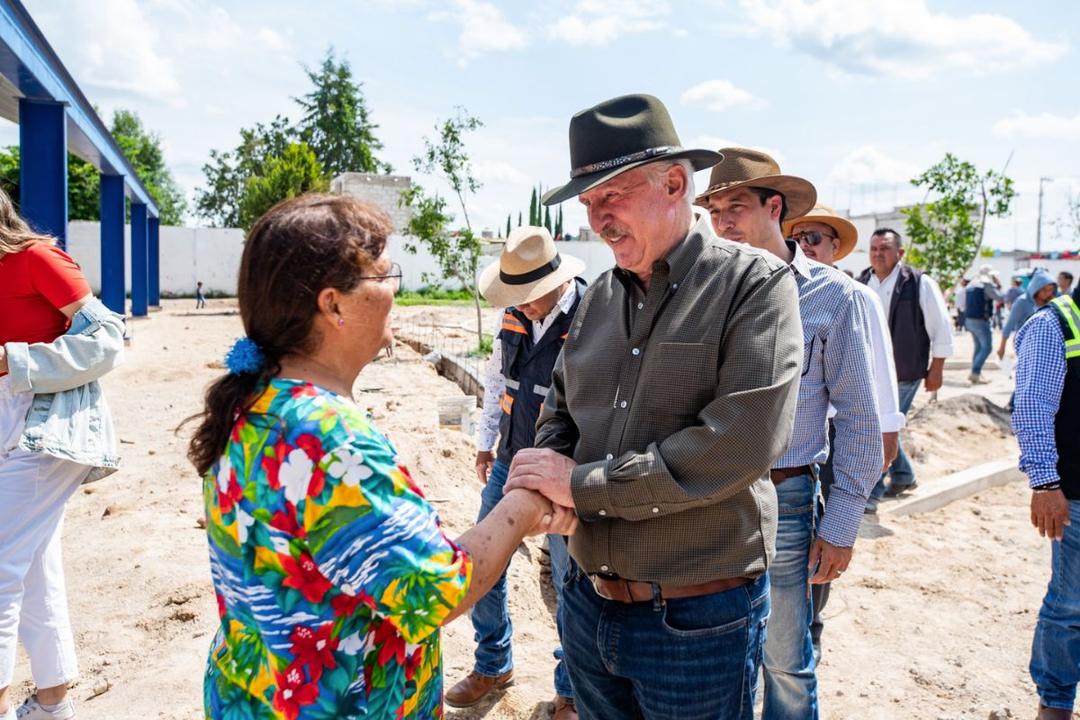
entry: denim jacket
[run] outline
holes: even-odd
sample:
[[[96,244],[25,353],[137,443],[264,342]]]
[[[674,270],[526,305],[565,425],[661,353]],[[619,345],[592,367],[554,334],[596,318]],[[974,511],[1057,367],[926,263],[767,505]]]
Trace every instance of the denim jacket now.
[[[99,300],[93,299],[74,314],[68,332],[50,343],[6,342],[9,379],[14,392],[33,392],[34,396],[18,446],[25,451],[42,453],[92,467],[86,482],[100,479],[116,471],[119,464],[117,440],[110,413],[98,379],[123,362],[124,326],[123,318],[107,309]]]

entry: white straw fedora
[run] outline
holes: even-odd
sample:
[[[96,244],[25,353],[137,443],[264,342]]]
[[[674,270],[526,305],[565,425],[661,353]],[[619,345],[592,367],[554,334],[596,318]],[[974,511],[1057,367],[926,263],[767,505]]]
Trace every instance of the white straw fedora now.
[[[498,261],[485,268],[479,277],[479,289],[484,298],[494,306],[507,307],[529,303],[556,289],[563,283],[579,275],[585,268],[585,263],[580,259],[559,253],[550,232],[544,227],[522,226],[511,231]]]

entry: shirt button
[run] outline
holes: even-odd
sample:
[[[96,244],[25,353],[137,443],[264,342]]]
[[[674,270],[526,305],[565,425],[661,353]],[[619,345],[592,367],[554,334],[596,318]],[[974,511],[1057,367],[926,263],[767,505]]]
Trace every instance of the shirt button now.
[[[678,288],[678,283],[674,283],[672,287],[673,289],[673,290]]]
[[[636,348],[633,348],[632,351],[632,355],[636,356],[640,355],[640,349]]]
[[[659,513],[659,509],[658,507],[654,507],[651,509],[652,513],[657,514]]]
[[[606,455],[606,459],[609,460],[613,459],[613,454],[609,453]]]
[[[609,566],[605,564],[600,566],[601,571],[606,572],[609,570]]]
[[[606,510],[602,509],[601,508],[598,512],[599,515],[602,516],[606,516],[607,514]]]
[[[624,408],[626,408],[628,404],[626,400],[620,402],[620,408],[626,409]]]
[[[643,310],[644,304],[640,302],[639,302],[637,305],[637,309],[641,310],[642,308]]]

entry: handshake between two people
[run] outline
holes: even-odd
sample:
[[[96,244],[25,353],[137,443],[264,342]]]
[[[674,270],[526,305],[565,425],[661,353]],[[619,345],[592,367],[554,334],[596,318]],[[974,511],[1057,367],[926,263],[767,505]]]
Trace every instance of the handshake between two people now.
[[[504,488],[504,496],[514,492],[527,492],[534,495],[536,500],[543,502],[545,511],[541,519],[528,534],[534,535],[545,534],[572,535],[577,527],[578,521],[571,489],[571,474],[576,465],[573,460],[552,450],[531,448],[518,451],[512,461]]]

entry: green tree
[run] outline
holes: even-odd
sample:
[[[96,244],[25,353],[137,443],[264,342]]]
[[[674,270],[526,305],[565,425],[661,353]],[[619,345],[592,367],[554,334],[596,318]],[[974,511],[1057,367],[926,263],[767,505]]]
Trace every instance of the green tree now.
[[[240,130],[241,141],[235,149],[223,152],[215,149],[210,151],[210,161],[202,167],[207,187],[196,190],[196,210],[198,215],[216,227],[237,227],[241,226],[240,207],[248,179],[265,174],[267,160],[273,157],[280,157],[295,139],[295,134],[287,118],[278,115],[268,124],[257,123],[254,128]]]
[[[523,212],[519,211],[518,218],[517,227],[521,227],[523,223],[522,220],[522,213]]]
[[[278,202],[311,191],[326,191],[329,186],[329,180],[311,148],[302,142],[288,145],[280,156],[271,157],[266,160],[262,174],[247,178],[239,206],[239,224],[245,231],[249,230],[258,218]]]
[[[511,230],[511,216],[508,212],[506,223],[506,233],[505,237],[509,237]]]
[[[987,217],[1003,217],[1008,215],[1015,192],[1012,179],[992,170],[980,171],[972,164],[947,153],[942,160],[911,181],[916,187],[925,187],[936,199],[903,210],[910,246],[905,257],[911,264],[931,274],[944,287],[951,287],[970,265],[979,252],[983,241]]]
[[[119,108],[114,114],[110,131],[117,143],[159,209],[161,222],[164,226],[180,224],[186,211],[186,200],[165,162],[160,136],[145,129],[136,113]],[[68,202],[70,219],[95,221],[100,219],[100,174],[96,167],[69,153],[68,160]],[[20,152],[18,146],[10,146],[0,151],[0,185],[18,206],[21,198],[19,183]]]
[[[564,230],[563,221],[563,210],[561,205],[559,205],[556,223],[555,228],[555,236],[560,239],[563,235]]]
[[[446,201],[437,194],[429,194],[417,183],[402,193],[398,204],[412,208],[413,215],[408,224],[406,233],[427,248],[439,265],[443,278],[455,279],[472,294],[476,312],[477,349],[483,345],[482,317],[477,277],[482,251],[481,239],[473,233],[466,200],[482,186],[473,175],[471,161],[465,146],[465,135],[482,127],[482,122],[459,107],[455,116],[435,126],[438,136],[436,141],[424,136],[424,151],[412,161],[417,172],[440,178],[447,183],[456,196],[465,225],[456,230],[450,229],[455,217],[448,209]],[[414,254],[418,247],[409,241],[405,248]]]
[[[374,134],[378,126],[372,123],[362,90],[362,83],[354,81],[349,61],[336,59],[333,48],[329,47],[318,69],[303,68],[314,87],[312,91],[295,100],[304,114],[298,125],[299,137],[311,147],[327,174],[334,176],[346,172],[390,173],[391,166],[374,155],[384,147]]]
[[[532,188],[531,194],[530,205],[529,225],[534,226],[538,225],[538,204],[536,188]]]
[[[551,233],[553,232],[553,228],[550,210],[550,206],[546,206],[544,212],[544,217],[543,226]]]

